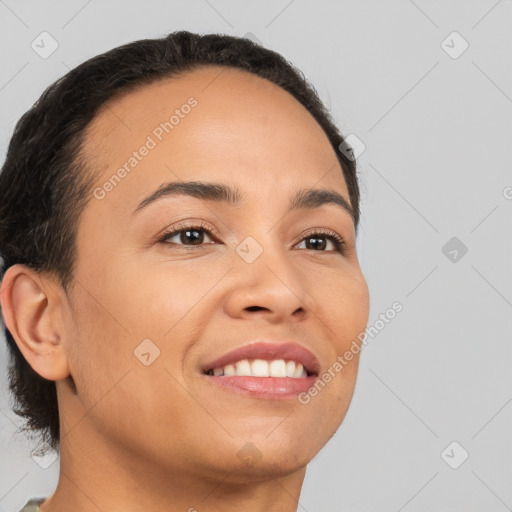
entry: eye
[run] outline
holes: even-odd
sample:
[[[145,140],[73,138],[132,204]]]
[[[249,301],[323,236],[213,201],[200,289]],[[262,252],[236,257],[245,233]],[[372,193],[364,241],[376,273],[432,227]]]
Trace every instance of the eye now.
[[[324,249],[328,245],[324,240],[330,241],[334,247],[334,251],[344,254],[344,250],[345,244],[344,240],[336,233],[332,231],[320,229],[313,232],[302,239],[301,244],[305,241],[306,245],[305,249],[323,252],[331,252]]]
[[[172,228],[172,231],[166,232],[159,240],[158,242],[175,245],[184,245],[182,246],[193,248],[204,245],[205,233],[208,238],[213,239],[213,236],[210,230],[206,228],[204,224],[200,222],[200,225],[184,224],[180,224]],[[171,241],[174,237],[178,241]],[[209,242],[208,244],[216,243],[214,242]]]

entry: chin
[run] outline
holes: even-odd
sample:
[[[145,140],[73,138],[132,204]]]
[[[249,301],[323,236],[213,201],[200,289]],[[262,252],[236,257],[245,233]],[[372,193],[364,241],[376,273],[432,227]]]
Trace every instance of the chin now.
[[[280,478],[297,472],[303,470],[316,454],[293,454],[285,452],[281,453],[263,454],[262,458],[254,464],[246,463],[240,460],[236,466],[231,465],[226,466],[227,479],[233,483],[242,484],[267,481],[270,479]],[[218,478],[219,469],[215,468],[214,473]]]
[[[283,435],[278,436],[273,433],[266,437],[262,435],[260,440],[248,441],[237,452],[238,463],[237,468],[240,473],[253,478],[259,475],[263,478],[283,476],[301,470],[316,456],[325,443],[319,441],[317,432],[314,436],[308,434]]]

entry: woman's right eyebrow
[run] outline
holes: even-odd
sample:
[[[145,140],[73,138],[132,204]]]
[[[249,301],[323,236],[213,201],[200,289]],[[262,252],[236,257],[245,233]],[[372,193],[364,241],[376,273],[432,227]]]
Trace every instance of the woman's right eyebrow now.
[[[176,196],[189,196],[200,199],[211,201],[222,202],[234,206],[240,204],[243,195],[238,188],[221,183],[205,182],[195,181],[183,182],[181,181],[164,183],[156,190],[140,202],[140,203],[131,215],[133,215],[156,201],[165,197]],[[354,213],[349,201],[334,190],[322,189],[305,189],[297,192],[290,202],[289,211],[302,208],[311,209],[320,207],[327,204],[338,205],[344,211],[349,214],[354,222]]]

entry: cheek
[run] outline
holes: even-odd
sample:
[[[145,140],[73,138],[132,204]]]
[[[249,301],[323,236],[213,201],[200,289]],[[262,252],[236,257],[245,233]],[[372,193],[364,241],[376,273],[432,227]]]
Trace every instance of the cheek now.
[[[70,341],[68,350],[71,374],[76,385],[79,397],[88,410],[110,391],[113,387],[133,365],[133,350],[137,343],[137,339],[126,325],[122,314],[123,310],[118,304],[117,310],[104,296],[100,298],[81,290],[76,299],[73,323],[73,337]]]
[[[328,296],[332,299],[328,301],[328,310],[325,316],[329,322],[329,326],[337,336],[338,353],[354,340],[367,326],[369,314],[369,293],[366,281],[360,272],[355,274],[337,282],[333,282],[329,287]]]
[[[142,268],[127,268],[124,276],[118,280],[108,299],[110,303],[116,304],[117,318],[136,338],[142,340],[146,338],[165,341],[184,325],[189,323],[190,314],[201,308],[204,301],[229,269],[227,263],[221,264],[211,261],[204,263],[190,259],[179,261],[159,261],[142,265]]]
[[[86,436],[91,424],[109,438],[134,444],[134,436],[148,436],[148,427],[159,408],[163,407],[167,412],[175,407],[176,396],[171,393],[174,381],[165,370],[162,364],[163,357],[168,357],[166,348],[162,346],[162,357],[155,359],[150,366],[144,365],[134,353],[134,349],[139,345],[142,339],[128,327],[129,333],[121,325],[124,319],[117,311],[116,318],[88,297],[82,295],[75,313],[75,323],[73,336],[68,345],[68,354],[71,374],[77,390],[76,402],[67,409],[67,421],[72,436],[81,433]]]

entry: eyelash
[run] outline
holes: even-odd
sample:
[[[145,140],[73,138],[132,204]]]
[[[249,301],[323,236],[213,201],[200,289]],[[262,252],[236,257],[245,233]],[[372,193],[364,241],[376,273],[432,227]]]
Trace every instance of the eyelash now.
[[[179,245],[166,240],[184,231],[205,231],[210,238],[215,239],[216,235],[209,229],[205,223],[201,222],[198,224],[179,224],[170,231],[165,232],[158,241],[159,243],[177,245]],[[308,234],[299,241],[301,242],[308,238],[312,238],[316,235],[323,235],[324,238],[331,240],[335,247],[335,250],[341,254],[345,254],[345,242],[341,236],[330,230],[322,228],[318,228],[313,232]],[[182,245],[187,250],[196,250],[210,244],[202,244],[195,246],[190,246]],[[313,249],[307,249],[316,252],[331,252],[329,251],[317,251]]]

